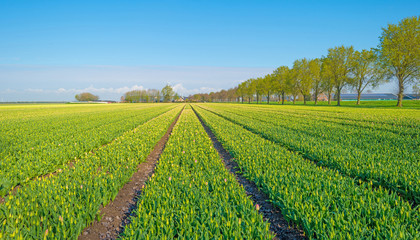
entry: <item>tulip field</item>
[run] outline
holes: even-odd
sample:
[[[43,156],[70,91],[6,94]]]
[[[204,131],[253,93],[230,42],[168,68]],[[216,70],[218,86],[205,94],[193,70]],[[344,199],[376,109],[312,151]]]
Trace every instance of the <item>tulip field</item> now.
[[[150,104],[114,104],[94,105],[90,104],[0,105],[0,239],[76,239],[95,221],[101,221],[100,209],[112,202],[123,187],[138,170],[137,166],[144,161],[175,121],[174,126],[159,158],[153,174],[142,188],[129,222],[119,234],[121,239],[271,239],[276,236],[270,229],[270,224],[244,188],[228,170],[203,125],[207,126],[238,166],[240,174],[256,185],[289,224],[302,230],[307,239],[420,239],[420,113],[417,108],[410,109],[275,105],[205,103],[175,104],[154,103]]]

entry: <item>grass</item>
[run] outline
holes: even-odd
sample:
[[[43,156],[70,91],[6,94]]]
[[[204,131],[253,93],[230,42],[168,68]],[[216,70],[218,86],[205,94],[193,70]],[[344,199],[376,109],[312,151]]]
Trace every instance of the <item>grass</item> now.
[[[314,104],[314,101],[307,101],[307,106],[321,106],[340,107],[363,108],[392,108],[397,109],[400,107],[396,107],[398,101],[394,100],[375,101],[373,100],[360,101],[360,105],[356,105],[356,101],[342,101],[341,106],[337,106],[337,101],[332,101],[330,106],[327,101],[319,101],[317,105]],[[420,109],[420,100],[403,100],[403,108]],[[304,105],[304,101],[296,101],[295,105],[298,106]],[[274,102],[270,102],[270,105],[280,105],[282,104],[276,101]],[[293,102],[289,102],[285,101],[285,105],[293,105]],[[258,103],[258,104],[267,105],[267,102]],[[251,102],[251,104],[257,104],[256,102]],[[244,102],[244,104],[248,104],[248,102]]]

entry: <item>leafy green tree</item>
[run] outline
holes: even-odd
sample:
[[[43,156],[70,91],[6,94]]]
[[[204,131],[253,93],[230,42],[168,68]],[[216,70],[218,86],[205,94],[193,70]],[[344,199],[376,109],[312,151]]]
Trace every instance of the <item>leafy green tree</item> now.
[[[413,91],[414,94],[417,95],[418,98],[420,95],[420,83],[418,83],[412,87]]]
[[[241,99],[241,103],[243,103],[244,93],[244,82],[240,83],[237,87],[237,95],[239,95]]]
[[[341,92],[344,86],[345,86],[351,82],[350,75],[354,52],[353,46],[348,47],[340,46],[341,47],[336,47],[328,49],[328,56],[327,54],[328,61],[326,61],[328,73],[334,85],[336,92],[337,101],[337,105],[340,106],[341,104]]]
[[[399,87],[397,107],[402,107],[402,103],[405,86],[408,84],[419,80],[420,70],[420,17],[418,16],[403,19],[397,24],[388,24],[388,27],[382,29],[383,31],[380,37],[380,42],[378,48],[380,62],[387,73],[388,77],[395,77],[398,81],[398,89]]]
[[[312,88],[315,104],[316,105],[318,101],[318,97],[322,92],[322,86],[321,67],[322,61],[318,58],[316,58],[311,60],[310,60],[308,66],[309,64],[309,73],[310,77],[312,80]]]
[[[295,104],[296,100],[297,97],[300,91],[299,88],[299,70],[294,67],[289,71],[288,77],[286,81],[286,83],[288,90],[292,96],[293,98],[293,104]]]
[[[255,79],[251,78],[252,79],[248,79],[245,83],[245,94],[248,98],[248,103],[252,102],[251,101],[251,98],[253,101],[253,98],[255,90],[255,85],[254,83]]]
[[[97,101],[99,98],[99,96],[95,95],[91,94],[93,93],[83,92],[85,93],[82,93],[75,95],[75,99],[79,101]]]
[[[285,100],[285,95],[288,89],[287,80],[290,74],[290,70],[289,67],[285,66],[279,66],[273,73],[273,90],[277,92],[279,97],[279,99],[281,95],[281,100],[283,105]],[[279,101],[280,103],[280,98]]]
[[[384,72],[381,67],[379,67],[377,63],[378,58],[373,50],[362,50],[361,52],[357,51],[354,52],[354,58],[352,62],[352,72],[353,78],[350,84],[357,92],[358,96],[357,97],[357,105],[360,105],[361,94],[366,87],[370,86],[374,88],[378,86],[383,80]]]
[[[164,102],[170,102],[172,99],[175,93],[174,93],[173,89],[170,85],[166,85],[161,91],[161,94],[163,97]]]
[[[262,90],[265,94],[266,92],[267,100],[267,104],[269,104],[270,100],[271,92],[272,94],[273,80],[273,76],[270,74],[268,74],[263,77],[261,81],[262,86]]]
[[[310,73],[309,65],[309,61],[305,58],[301,59],[294,62],[293,67],[295,73],[294,77],[296,78],[298,90],[303,96],[304,104],[306,104],[306,100],[308,95],[310,95],[310,92],[312,88],[312,79]]]
[[[326,93],[327,95],[328,101],[328,105],[331,105],[332,94],[334,86],[333,78],[330,69],[331,64],[329,64],[330,59],[326,58],[322,58],[321,61],[322,62],[321,67],[321,85],[322,91]]]

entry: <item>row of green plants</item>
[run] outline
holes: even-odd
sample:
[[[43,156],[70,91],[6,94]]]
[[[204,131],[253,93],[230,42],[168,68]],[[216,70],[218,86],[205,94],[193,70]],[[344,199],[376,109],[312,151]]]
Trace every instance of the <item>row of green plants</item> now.
[[[263,221],[262,216],[258,212],[259,205],[254,206],[251,200],[246,195],[245,191],[236,181],[235,177],[226,170],[223,163],[204,129],[192,109],[187,107],[183,112],[169,139],[161,156],[156,170],[145,186],[139,200],[139,204],[130,225],[125,229],[122,239],[244,239],[272,239],[269,229],[269,224]]]
[[[90,112],[79,114],[70,108],[62,110],[60,115],[48,116],[48,111],[43,113],[36,118],[35,116],[25,122],[13,120],[2,122],[0,128],[2,132],[0,144],[0,157],[3,159],[0,162],[0,196],[4,196],[12,187],[29,181],[33,178],[39,176],[52,172],[59,168],[63,167],[66,163],[79,157],[83,154],[110,142],[127,131],[132,129],[148,120],[161,114],[173,108],[174,105],[168,106],[162,105],[158,107],[150,107],[134,108],[115,111],[115,112],[110,109],[102,109],[98,112],[95,108],[89,107]]]
[[[83,229],[96,219],[100,219],[99,210],[113,200],[119,191],[137,169],[138,164],[144,161],[155,145],[162,137],[183,106],[179,105],[173,109],[125,133],[109,144],[97,149],[93,152],[86,153],[80,158],[76,160],[72,166],[68,165],[58,170],[56,175],[41,179],[38,178],[21,187],[14,193],[6,197],[4,203],[0,205],[0,239],[77,239]]]
[[[343,125],[371,129],[382,130],[404,135],[410,135],[413,137],[419,137],[420,134],[418,130],[420,127],[420,115],[417,109],[406,109],[402,110],[396,109],[367,108],[363,109],[359,108],[345,108],[339,109],[335,108],[319,107],[315,108],[303,106],[298,107],[290,106],[256,105],[248,105],[246,109],[253,109],[254,111],[269,112],[275,114],[279,114],[290,117],[295,119],[308,118],[320,120],[324,122],[330,122]],[[237,105],[229,105],[235,107],[241,107]]]
[[[356,180],[341,174],[336,170],[321,167],[293,152],[289,151],[285,148],[245,129],[241,126],[200,107],[193,105],[195,109],[204,121],[212,130],[224,147],[231,153],[244,175],[266,193],[274,204],[279,207],[286,218],[300,225],[310,239],[415,239],[420,238],[420,208],[413,209],[409,202],[403,200],[396,193],[390,192],[380,187],[374,188],[372,182],[354,181]]]
[[[344,174],[365,181],[372,181],[375,186],[381,186],[401,194],[404,198],[417,204],[420,202],[420,156],[419,152],[420,138],[412,135],[402,135],[373,128],[369,129],[326,122],[311,117],[305,117],[303,113],[294,117],[287,116],[281,112],[276,113],[260,111],[241,106],[233,109],[228,106],[216,105],[207,106],[206,107],[226,118],[272,141],[287,147],[292,150],[300,152],[304,156],[322,166],[335,169]]]

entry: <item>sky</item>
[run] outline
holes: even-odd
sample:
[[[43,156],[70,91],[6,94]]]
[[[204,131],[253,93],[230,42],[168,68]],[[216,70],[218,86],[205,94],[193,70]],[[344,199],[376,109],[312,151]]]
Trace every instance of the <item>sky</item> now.
[[[390,23],[398,23],[402,18],[419,15],[420,1],[238,1],[234,0],[194,1],[94,1],[0,0],[0,101],[72,101],[75,94],[86,91],[99,95],[101,99],[119,100],[126,91],[137,89],[160,89],[170,83],[179,94],[186,96],[194,93],[216,91],[233,87],[242,81],[270,73],[280,65],[292,66],[295,59],[321,57],[327,54],[327,49],[336,46],[354,46],[356,50],[369,49],[378,45],[381,28]],[[389,83],[374,91],[380,92],[394,92],[396,83]]]

